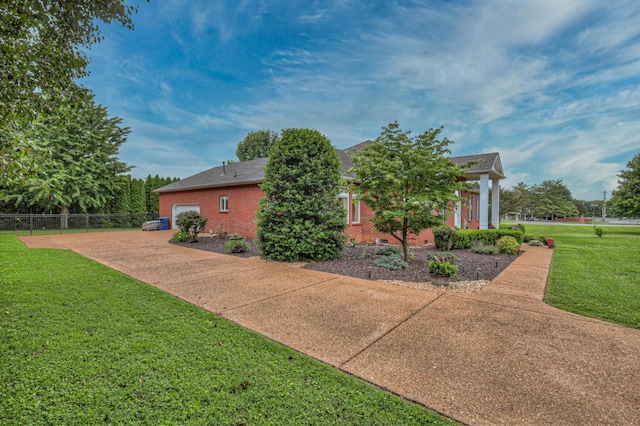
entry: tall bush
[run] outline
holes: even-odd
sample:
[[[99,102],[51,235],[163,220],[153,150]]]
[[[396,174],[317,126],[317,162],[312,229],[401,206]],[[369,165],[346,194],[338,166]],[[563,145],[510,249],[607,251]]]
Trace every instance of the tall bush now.
[[[257,241],[263,257],[271,259],[285,261],[328,260],[340,257],[345,241],[343,233],[346,228],[346,212],[338,198],[341,175],[341,165],[339,157],[328,139],[316,130],[306,129],[286,129],[272,148],[265,170],[264,182],[261,186],[266,196],[260,200],[259,209],[257,213]]]

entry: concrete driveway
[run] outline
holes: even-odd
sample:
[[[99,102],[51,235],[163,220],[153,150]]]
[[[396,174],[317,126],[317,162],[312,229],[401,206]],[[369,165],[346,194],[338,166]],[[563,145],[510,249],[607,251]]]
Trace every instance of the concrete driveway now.
[[[48,247],[70,249],[318,359],[444,414],[469,424],[640,425],[640,331],[574,315],[548,306],[542,300],[552,254],[548,248],[530,247],[485,289],[474,293],[419,290],[296,268],[255,258],[243,259],[170,245],[171,232],[135,232],[71,234],[24,237],[19,238],[29,247]]]

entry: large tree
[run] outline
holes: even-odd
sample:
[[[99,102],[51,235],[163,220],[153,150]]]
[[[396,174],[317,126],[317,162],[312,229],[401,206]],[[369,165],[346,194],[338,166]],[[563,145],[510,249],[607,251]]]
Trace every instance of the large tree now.
[[[405,261],[409,258],[408,247],[408,234],[418,234],[423,230],[444,224],[448,217],[439,215],[436,211],[447,210],[460,198],[455,195],[457,190],[464,190],[464,182],[458,182],[458,178],[465,175],[465,169],[453,163],[448,156],[452,153],[448,147],[453,142],[446,138],[436,139],[443,128],[430,129],[418,136],[411,136],[411,131],[402,131],[398,123],[394,122],[383,128],[381,134],[374,142],[352,156],[353,167],[351,171],[355,173],[359,186],[360,198],[374,213],[372,221],[377,230],[392,235],[403,247]]]
[[[253,131],[249,132],[243,141],[239,142],[236,151],[236,155],[240,161],[245,161],[260,158],[268,157],[273,147],[279,139],[278,134],[270,130],[264,129],[266,130]]]
[[[103,211],[110,205],[122,182],[118,176],[132,169],[118,159],[119,148],[125,142],[130,129],[121,126],[121,118],[109,118],[106,108],[95,103],[89,96],[84,103],[73,106],[65,106],[58,109],[55,113],[45,117],[39,117],[25,135],[25,140],[37,144],[50,152],[52,161],[44,162],[37,172],[35,180],[16,181],[6,187],[5,198],[9,198],[16,203],[25,202],[29,205],[38,207],[42,211],[57,210],[64,215],[73,212]]]
[[[341,162],[335,150],[328,139],[316,130],[306,129],[287,129],[282,132],[282,137],[274,146],[265,169],[264,183],[260,186],[266,195],[260,201],[257,217],[257,232],[258,242],[263,256],[270,259],[286,261],[313,260],[330,260],[340,256],[345,240],[343,233],[346,228],[345,212],[338,197],[341,174]]]
[[[610,202],[613,208],[613,212],[616,216],[623,217],[627,217],[631,218],[640,216],[640,153],[638,153],[627,164],[627,170],[622,170],[619,175],[618,188],[612,193],[612,197]]]
[[[87,75],[88,58],[85,53],[91,45],[100,41],[101,35],[98,22],[110,23],[115,20],[129,29],[133,28],[131,17],[136,7],[126,5],[125,0],[5,0],[0,2],[0,185],[26,179],[32,179],[49,152],[24,136],[27,125],[38,115],[46,115],[66,104],[78,104],[86,95],[88,90],[78,85],[77,80]]]
[[[562,180],[545,180],[540,184],[535,186],[532,191],[535,197],[535,207],[534,212],[537,217],[544,217],[553,219],[557,218],[572,217],[577,217],[579,212],[575,205],[571,192],[568,187],[564,184]]]

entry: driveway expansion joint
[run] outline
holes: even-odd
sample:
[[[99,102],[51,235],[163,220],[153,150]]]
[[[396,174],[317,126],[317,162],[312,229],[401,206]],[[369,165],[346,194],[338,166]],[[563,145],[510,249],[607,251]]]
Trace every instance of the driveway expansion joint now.
[[[404,319],[398,322],[398,323],[365,346],[359,351],[337,366],[341,369],[360,355],[399,327],[404,324],[426,308],[441,298],[445,294],[440,294],[434,298],[423,305],[409,315]]]

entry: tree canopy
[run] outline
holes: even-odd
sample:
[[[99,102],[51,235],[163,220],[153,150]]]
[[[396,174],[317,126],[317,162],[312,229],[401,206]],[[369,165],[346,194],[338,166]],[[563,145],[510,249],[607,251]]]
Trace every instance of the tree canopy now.
[[[275,143],[265,169],[264,183],[260,186],[266,195],[260,201],[257,217],[257,232],[258,242],[263,256],[270,259],[288,261],[311,260],[329,260],[340,256],[345,240],[343,233],[346,228],[346,213],[338,198],[341,175],[341,163],[338,155],[328,139],[316,130],[306,129],[287,129],[282,132],[282,138]]]
[[[438,215],[437,211],[448,210],[452,204],[460,199],[455,192],[464,189],[464,182],[458,182],[458,178],[465,175],[465,169],[453,163],[448,157],[451,153],[448,145],[455,143],[447,138],[437,139],[443,128],[432,128],[417,136],[411,136],[411,131],[402,131],[397,121],[383,128],[380,136],[363,150],[354,152],[352,158],[353,166],[351,170],[356,176],[359,186],[360,197],[374,213],[372,221],[377,230],[391,235],[402,244],[406,261],[408,257],[408,234],[417,234],[426,229],[444,224],[447,219],[446,215]]]
[[[136,9],[124,0],[7,0],[0,2],[0,67],[2,71],[0,87],[0,183],[32,177],[41,161],[49,153],[24,137],[25,127],[36,117],[58,110],[61,106],[81,103],[89,91],[78,84],[77,80],[87,75],[88,58],[85,53],[87,48],[102,39],[98,21],[109,23],[116,21],[133,30],[132,14]]]
[[[640,216],[640,153],[638,153],[627,164],[627,169],[621,171],[619,175],[618,187],[612,194],[610,202],[613,208],[613,213],[620,217],[627,217],[631,218]]]
[[[528,216],[555,219],[553,218],[576,217],[581,213],[576,206],[576,200],[573,199],[571,192],[562,180],[546,180],[541,183],[531,186],[521,182],[518,183],[510,189],[501,190],[501,200],[500,205],[501,213],[519,213],[525,220]]]
[[[240,161],[245,161],[260,158],[268,157],[273,147],[279,139],[278,134],[270,130],[265,129],[263,130],[249,132],[243,141],[239,142],[236,151],[236,155]]]
[[[50,152],[51,160],[41,164],[37,171],[35,180],[15,181],[5,187],[5,198],[13,200],[15,204],[23,203],[44,210],[58,210],[65,215],[71,210],[82,212],[102,209],[109,204],[120,187],[121,181],[118,176],[129,171],[130,167],[118,159],[119,148],[125,142],[130,130],[121,126],[121,118],[109,118],[106,108],[94,102],[90,95],[84,102],[75,106],[64,106],[47,116],[39,116],[24,135],[25,141],[36,144]]]

